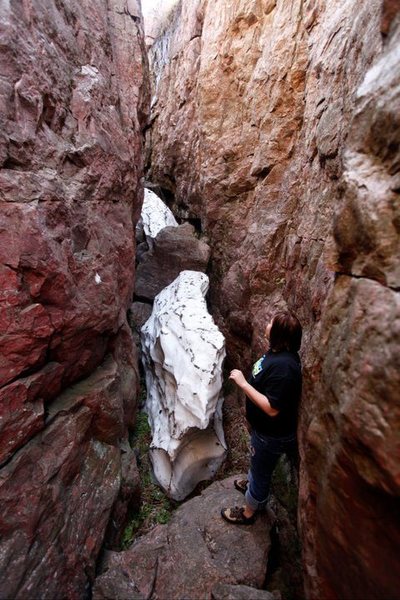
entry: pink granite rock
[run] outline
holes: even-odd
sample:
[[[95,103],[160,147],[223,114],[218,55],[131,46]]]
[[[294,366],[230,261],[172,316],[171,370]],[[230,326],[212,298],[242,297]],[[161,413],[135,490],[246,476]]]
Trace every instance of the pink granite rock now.
[[[1,568],[0,597],[82,597],[86,592],[111,514],[116,515],[116,530],[122,527],[132,493],[138,494],[129,466],[120,466],[128,427],[133,425],[138,384],[137,358],[125,318],[134,288],[134,229],[142,203],[142,130],[146,121],[148,90],[140,7],[136,0],[113,0],[100,4],[91,0],[64,2],[37,0],[26,3],[4,3],[0,10],[2,58],[0,92],[0,288],[0,379],[1,503],[3,508],[0,520]],[[114,542],[120,531],[110,532]]]
[[[400,75],[394,67],[400,55],[400,26],[389,39],[383,55],[375,61],[357,90],[354,115],[345,148],[341,200],[337,207],[334,222],[335,245],[331,265],[339,272],[328,298],[320,326],[319,345],[310,374],[313,378],[313,392],[304,408],[302,429],[304,477],[301,489],[301,526],[305,540],[305,556],[310,593],[328,598],[345,597],[350,594],[365,598],[390,598],[396,596],[397,574],[392,561],[400,546],[400,523],[396,499],[400,490],[399,445],[400,409],[399,403],[400,369],[399,351],[400,337],[399,259],[400,255],[398,210],[400,121]],[[334,569],[330,559],[336,557]]]
[[[1,537],[1,550],[0,587],[2,597],[42,598],[81,597],[94,573],[94,562],[100,549],[105,528],[120,485],[120,452],[118,448],[93,438],[91,434],[92,411],[87,407],[83,406],[73,414],[59,413],[48,427],[26,444],[9,464],[0,471],[0,491],[2,510],[0,527]]]
[[[219,511],[222,507],[237,504],[243,498],[233,487],[233,477],[212,484],[198,496],[186,502],[175,511],[169,524],[156,527],[148,534],[136,540],[127,551],[117,553],[107,552],[102,563],[100,576],[96,580],[92,595],[95,600],[127,597],[136,599],[143,598],[184,598],[195,600],[202,598],[211,600],[214,587],[219,587],[222,583],[234,585],[239,583],[261,589],[265,579],[267,555],[270,545],[269,532],[271,524],[268,515],[262,513],[252,527],[236,527],[223,521]]]
[[[265,323],[276,310],[288,307],[297,313],[304,327],[304,391],[300,430],[302,463],[300,520],[303,538],[306,596],[312,598],[358,597],[376,599],[397,596],[395,557],[399,550],[398,524],[393,502],[400,486],[392,458],[398,451],[393,438],[398,424],[398,401],[396,397],[399,346],[397,317],[399,262],[398,174],[399,154],[398,2],[381,0],[328,3],[292,0],[288,2],[250,0],[212,3],[201,0],[182,2],[180,17],[152,46],[152,64],[156,71],[150,143],[149,178],[174,195],[177,208],[184,203],[191,218],[200,218],[212,246],[210,307],[225,336],[230,363],[246,370],[265,347]]]

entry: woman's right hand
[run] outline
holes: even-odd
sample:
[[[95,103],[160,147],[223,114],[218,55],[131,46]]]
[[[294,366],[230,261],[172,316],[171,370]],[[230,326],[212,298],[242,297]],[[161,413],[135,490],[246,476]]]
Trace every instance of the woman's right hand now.
[[[243,374],[240,370],[236,369],[233,369],[229,375],[229,379],[233,380],[241,389],[247,382]]]

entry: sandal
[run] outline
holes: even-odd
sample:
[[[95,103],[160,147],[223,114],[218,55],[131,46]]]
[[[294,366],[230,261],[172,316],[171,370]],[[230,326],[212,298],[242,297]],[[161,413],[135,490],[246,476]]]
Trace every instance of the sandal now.
[[[239,480],[234,480],[234,487],[239,491],[244,494],[246,493],[248,484],[248,480],[246,479],[241,479]]]
[[[250,525],[254,523],[257,516],[254,514],[250,517],[246,517],[244,514],[245,507],[240,507],[234,506],[236,507],[221,509],[221,515],[224,519],[230,523],[244,525]]]

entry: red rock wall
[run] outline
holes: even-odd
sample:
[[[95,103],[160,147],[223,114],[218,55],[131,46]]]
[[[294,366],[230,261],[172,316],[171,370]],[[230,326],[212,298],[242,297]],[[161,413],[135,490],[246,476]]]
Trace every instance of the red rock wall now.
[[[0,204],[0,276],[1,284],[0,329],[1,358],[0,365],[0,597],[83,598],[94,573],[94,566],[111,514],[115,524],[109,527],[109,536],[115,540],[128,506],[118,498],[132,496],[136,474],[126,457],[127,424],[133,424],[138,383],[137,361],[126,319],[134,284],[134,229],[142,199],[142,129],[146,119],[148,91],[140,8],[134,0],[37,0],[3,2],[0,11],[1,58],[0,63]]]
[[[397,502],[400,485],[398,455],[400,353],[399,248],[399,157],[400,127],[399,30],[395,23],[399,3],[386,1],[250,0],[212,2],[196,0],[182,2],[181,10],[169,31],[153,45],[152,60],[156,72],[151,131],[150,179],[175,194],[176,210],[200,218],[212,246],[212,308],[225,334],[232,364],[246,368],[262,349],[264,325],[275,309],[287,306],[298,314],[304,326],[303,362],[305,380],[300,429],[301,471],[299,520],[302,536],[307,598],[345,598],[370,599],[393,598],[398,594],[395,563],[400,541]]]

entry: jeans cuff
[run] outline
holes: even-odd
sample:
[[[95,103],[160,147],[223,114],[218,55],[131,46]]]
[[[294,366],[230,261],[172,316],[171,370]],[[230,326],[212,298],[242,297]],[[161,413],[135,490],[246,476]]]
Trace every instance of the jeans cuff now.
[[[245,500],[247,505],[253,510],[257,510],[264,507],[266,503],[266,501],[261,503],[262,502],[257,501],[251,494],[248,487],[245,494]]]

